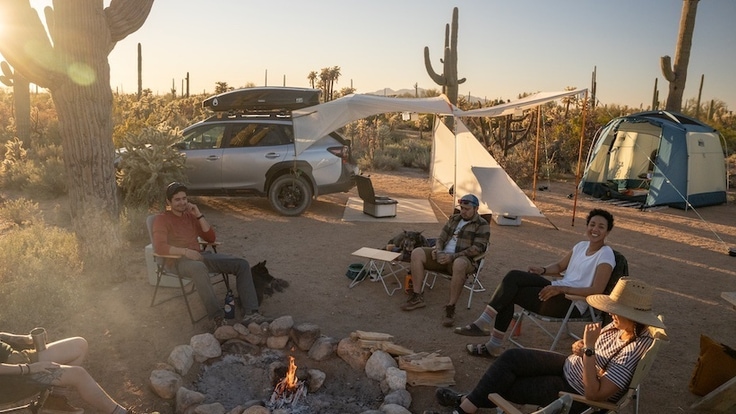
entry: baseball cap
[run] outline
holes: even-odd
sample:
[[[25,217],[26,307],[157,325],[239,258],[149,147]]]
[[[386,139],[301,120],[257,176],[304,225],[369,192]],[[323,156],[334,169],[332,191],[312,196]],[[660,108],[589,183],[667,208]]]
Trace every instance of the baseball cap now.
[[[469,204],[474,206],[477,207],[479,206],[479,201],[477,197],[475,195],[471,194],[467,194],[460,199],[459,203],[462,204]]]
[[[167,187],[166,192],[166,196],[167,200],[171,200],[173,196],[177,193],[181,191],[187,191],[187,187],[183,184],[178,182],[171,182]]]

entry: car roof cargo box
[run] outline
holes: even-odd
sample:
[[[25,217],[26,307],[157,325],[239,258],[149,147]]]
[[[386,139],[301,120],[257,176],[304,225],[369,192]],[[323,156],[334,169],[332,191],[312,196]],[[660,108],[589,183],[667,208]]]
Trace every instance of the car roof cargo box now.
[[[226,92],[209,97],[203,101],[202,106],[217,112],[230,111],[271,111],[282,110],[289,111],[319,104],[320,89],[284,87],[256,87],[254,88],[245,88]]]

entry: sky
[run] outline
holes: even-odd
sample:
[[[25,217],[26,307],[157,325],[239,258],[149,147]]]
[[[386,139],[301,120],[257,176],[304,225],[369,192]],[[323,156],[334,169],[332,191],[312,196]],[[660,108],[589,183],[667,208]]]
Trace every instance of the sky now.
[[[459,94],[491,99],[516,99],[520,93],[563,90],[567,87],[590,88],[594,69],[596,73],[598,101],[602,104],[615,104],[646,109],[651,103],[656,78],[661,102],[665,101],[669,90],[660,68],[660,56],[669,55],[674,59],[683,0],[398,0],[257,0],[156,0],[144,26],[118,43],[109,56],[112,90],[134,94],[137,89],[137,44],[141,42],[143,57],[143,87],[161,95],[169,92],[173,84],[180,94],[183,80],[189,72],[191,93],[213,93],[217,81],[238,88],[250,83],[266,86],[288,86],[309,88],[308,73],[337,65],[342,72],[335,89],[352,86],[360,94],[392,89],[441,89],[426,73],[423,54],[426,45],[434,71],[441,74],[445,26],[451,22],[453,7],[459,7],[458,54],[458,75],[467,79],[459,88]],[[701,0],[698,7],[684,99],[696,98],[703,74],[702,103],[715,98],[725,102],[731,111],[736,108],[736,0]],[[31,0],[39,10],[51,0]]]

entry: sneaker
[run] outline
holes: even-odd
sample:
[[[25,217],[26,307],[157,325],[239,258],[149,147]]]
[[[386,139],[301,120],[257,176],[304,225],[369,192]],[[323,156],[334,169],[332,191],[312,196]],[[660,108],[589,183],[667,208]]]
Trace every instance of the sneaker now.
[[[75,407],[70,404],[65,396],[58,395],[54,394],[50,394],[46,399],[43,406],[39,412],[43,414],[83,414],[84,410],[80,408]]]
[[[449,388],[442,387],[437,389],[435,395],[438,402],[441,406],[448,407],[459,407],[461,402],[464,395],[453,390]]]
[[[405,311],[409,311],[425,307],[426,305],[423,298],[423,294],[419,293],[413,292],[411,296],[405,304],[400,308]]]
[[[252,323],[260,324],[264,322],[270,322],[270,320],[258,312],[256,311],[249,314],[246,314],[243,319],[241,323],[246,327]]]
[[[445,316],[444,316],[442,325],[445,327],[453,327],[454,325],[455,309],[455,305],[446,305],[445,308]]]

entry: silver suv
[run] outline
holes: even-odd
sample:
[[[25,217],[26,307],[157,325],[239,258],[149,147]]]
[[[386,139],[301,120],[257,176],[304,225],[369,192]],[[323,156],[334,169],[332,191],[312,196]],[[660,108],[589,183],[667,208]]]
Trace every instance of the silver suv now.
[[[283,215],[294,216],[303,213],[310,205],[313,197],[324,194],[348,191],[355,186],[354,175],[358,174],[358,169],[351,159],[350,142],[336,132],[323,137],[295,158],[293,125],[290,116],[291,108],[278,108],[261,105],[257,111],[218,111],[216,115],[186,128],[182,132],[183,139],[175,145],[186,158],[186,173],[188,180],[188,188],[191,195],[238,195],[251,194],[267,196],[273,208]],[[284,88],[250,88],[241,91],[267,93],[272,90],[282,93]],[[212,107],[212,102],[219,102],[211,96],[202,105]],[[238,91],[232,91],[225,94],[232,94]]]

